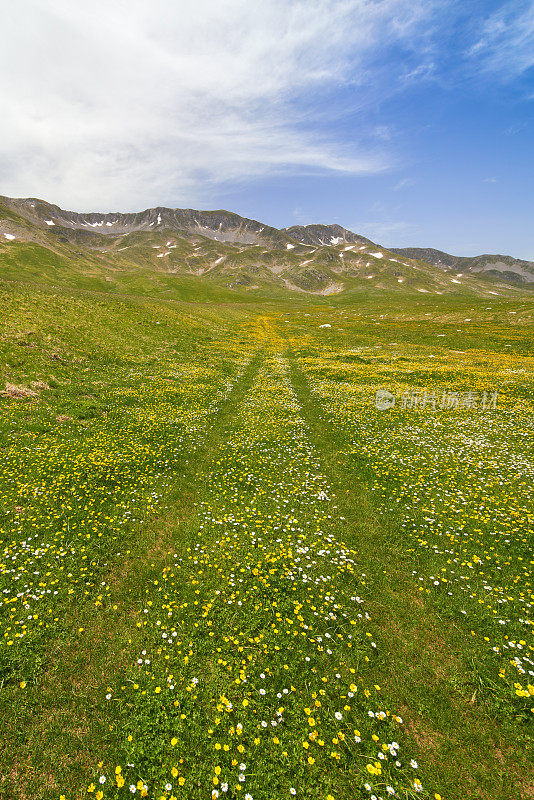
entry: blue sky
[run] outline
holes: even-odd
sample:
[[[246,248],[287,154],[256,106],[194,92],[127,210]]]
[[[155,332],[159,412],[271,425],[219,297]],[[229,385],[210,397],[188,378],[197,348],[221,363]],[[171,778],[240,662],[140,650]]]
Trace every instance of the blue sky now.
[[[73,210],[136,210],[155,205],[204,208],[225,208],[279,227],[300,223],[336,222],[388,246],[432,246],[457,254],[496,252],[534,259],[534,1],[398,0],[198,0],[194,4],[179,0],[23,0],[10,6],[0,61],[3,113],[0,122],[0,193],[12,196],[38,196]]]

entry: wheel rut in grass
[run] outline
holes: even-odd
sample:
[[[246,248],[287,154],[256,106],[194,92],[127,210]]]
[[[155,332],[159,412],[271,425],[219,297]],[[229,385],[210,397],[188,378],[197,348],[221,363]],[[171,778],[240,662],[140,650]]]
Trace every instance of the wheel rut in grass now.
[[[178,528],[187,530],[188,518],[195,515],[195,499],[202,490],[206,464],[225,440],[227,431],[265,356],[261,348],[251,360],[212,419],[202,442],[189,459],[180,482],[166,499],[167,510],[163,515],[149,519],[139,529],[137,539],[128,541],[128,553],[110,559],[110,572],[104,577],[111,590],[110,596],[97,608],[91,601],[71,608],[69,622],[48,654],[40,677],[22,690],[15,686],[2,691],[0,712],[3,722],[3,735],[0,747],[0,798],[8,800],[40,800],[44,798],[59,798],[60,790],[68,799],[85,795],[87,779],[95,763],[95,754],[106,752],[113,738],[113,722],[109,720],[109,705],[105,700],[105,687],[128,665],[132,650],[142,637],[142,615],[141,600],[146,582],[160,572],[179,544],[176,540]]]
[[[5,754],[0,796],[15,800],[87,796],[88,776],[92,776],[89,796],[128,797],[131,786],[150,797],[250,797],[261,800],[285,797],[294,786],[299,796],[354,800],[369,796],[364,781],[384,795],[387,781],[404,798],[420,796],[404,749],[403,728],[409,728],[413,755],[419,755],[424,784],[447,800],[463,797],[511,800],[529,797],[529,766],[512,753],[513,740],[500,731],[485,708],[473,701],[469,673],[456,653],[456,630],[444,623],[412,584],[401,543],[377,523],[369,498],[339,456],[334,429],[324,423],[300,373],[275,355],[263,369],[259,353],[230,395],[193,458],[165,516],[144,526],[127,562],[122,558],[109,576],[113,596],[97,613],[88,606],[77,611],[69,637],[55,653],[56,662],[29,696],[24,719],[8,731],[9,762]],[[380,761],[372,735],[395,751],[395,739],[401,740],[402,769]],[[264,338],[280,346],[270,327],[265,324]],[[406,725],[397,727],[394,712],[403,715]],[[374,636],[379,656],[370,648]]]
[[[348,539],[358,552],[357,562],[367,577],[372,618],[379,621],[375,626],[379,657],[374,667],[377,680],[404,718],[414,746],[419,753],[426,782],[447,798],[484,798],[488,800],[516,800],[534,797],[534,774],[531,742],[514,723],[498,719],[475,679],[469,664],[469,649],[472,645],[464,631],[441,617],[431,598],[419,591],[411,575],[412,566],[399,533],[385,521],[378,520],[371,497],[345,456],[342,435],[325,417],[310,390],[305,376],[289,353],[292,382],[313,442],[326,465],[340,511],[347,520]]]
[[[172,797],[194,800],[225,797],[264,800],[296,796],[309,799],[360,800],[375,791],[404,798],[429,797],[420,785],[417,768],[405,751],[402,724],[372,678],[373,643],[362,578],[355,567],[354,553],[343,540],[330,490],[316,449],[311,442],[290,382],[287,361],[273,351],[255,378],[206,468],[195,519],[180,527],[172,559],[159,563],[143,585],[139,639],[131,643],[131,661],[109,681],[110,744],[87,789],[98,796],[99,784],[109,787],[112,797],[127,798],[129,791],[153,798]]]

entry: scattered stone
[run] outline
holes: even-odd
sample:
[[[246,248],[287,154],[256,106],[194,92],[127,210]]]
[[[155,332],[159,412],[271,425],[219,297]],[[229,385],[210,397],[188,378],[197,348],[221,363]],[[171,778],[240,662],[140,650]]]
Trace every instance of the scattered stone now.
[[[0,392],[0,394],[4,395],[12,399],[28,399],[32,398],[37,397],[37,392],[27,387],[20,385],[16,385],[6,382],[6,387],[4,391]]]

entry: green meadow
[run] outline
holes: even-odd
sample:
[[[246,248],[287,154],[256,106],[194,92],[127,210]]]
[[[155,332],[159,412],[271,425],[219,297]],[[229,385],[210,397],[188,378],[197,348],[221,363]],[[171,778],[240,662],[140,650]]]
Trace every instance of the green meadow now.
[[[312,800],[468,800],[525,800],[534,797],[534,572],[532,487],[534,482],[534,302],[530,299],[347,292],[333,298],[240,293],[186,278],[151,289],[147,278],[105,286],[97,274],[66,286],[59,272],[48,285],[32,283],[31,264],[24,283],[7,271],[0,283],[0,717],[0,797],[9,800],[117,800],[133,796],[162,800]],[[378,391],[388,392],[390,408],[377,408]]]

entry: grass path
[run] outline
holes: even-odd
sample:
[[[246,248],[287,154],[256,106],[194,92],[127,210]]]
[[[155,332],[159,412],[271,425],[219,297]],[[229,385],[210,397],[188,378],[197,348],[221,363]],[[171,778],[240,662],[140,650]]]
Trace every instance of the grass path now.
[[[106,758],[87,790],[98,798],[124,798],[130,794],[159,798],[268,800],[289,797],[347,800],[368,796],[429,797],[419,782],[417,766],[404,751],[402,722],[374,682],[375,650],[365,598],[359,597],[366,585],[355,566],[355,553],[341,538],[342,525],[318,453],[309,438],[290,382],[287,361],[274,352],[258,373],[205,472],[205,487],[195,520],[179,529],[172,562],[162,563],[145,584],[141,642],[132,643],[133,658],[108,686],[109,713],[114,720],[114,761]]]
[[[70,633],[49,656],[49,667],[10,716],[6,692],[1,717],[6,720],[0,752],[1,800],[72,800],[87,796],[108,800],[136,796],[182,800],[224,797],[243,800],[277,800],[293,796],[323,800],[354,800],[372,795],[410,799],[441,794],[444,800],[525,800],[534,796],[531,749],[513,726],[496,721],[469,668],[470,645],[462,631],[440,618],[431,598],[417,591],[403,544],[395,529],[376,518],[370,497],[340,453],[340,433],[324,421],[300,370],[275,351],[283,345],[266,316],[258,319],[258,336],[271,351],[266,361],[261,350],[237,382],[168,502],[169,513],[142,526],[128,557],[115,558],[110,574],[111,597],[97,614],[92,606],[80,606],[69,624]],[[421,763],[420,769],[409,766],[412,755]]]
[[[491,707],[485,700],[470,668],[471,643],[464,633],[449,622],[442,619],[429,596],[419,591],[411,575],[413,566],[395,529],[377,518],[368,492],[341,451],[345,449],[339,432],[324,419],[310,391],[304,375],[292,361],[292,379],[312,439],[328,468],[328,476],[335,489],[336,501],[353,532],[352,539],[358,551],[358,563],[367,575],[375,636],[379,645],[380,660],[376,667],[376,679],[383,684],[387,696],[398,703],[407,723],[413,749],[418,751],[426,780],[447,799],[484,798],[488,800],[515,800],[534,797],[533,742],[518,730],[512,721],[508,725],[493,715]]]
[[[74,607],[67,631],[48,656],[48,667],[38,681],[14,698],[11,692],[2,691],[0,713],[3,723],[2,740],[0,747],[0,800],[36,800],[59,797],[59,790],[71,798],[86,795],[84,786],[94,765],[113,745],[113,725],[102,690],[127,664],[132,648],[141,641],[140,606],[145,584],[166,563],[176,547],[177,529],[187,527],[188,519],[195,514],[195,499],[202,488],[205,464],[225,439],[227,430],[264,357],[261,349],[252,360],[220,409],[203,442],[186,465],[183,479],[167,499],[168,513],[162,518],[150,519],[139,528],[136,541],[129,544],[129,555],[120,555],[112,561],[106,581],[111,587],[111,595],[98,613],[92,604]]]

